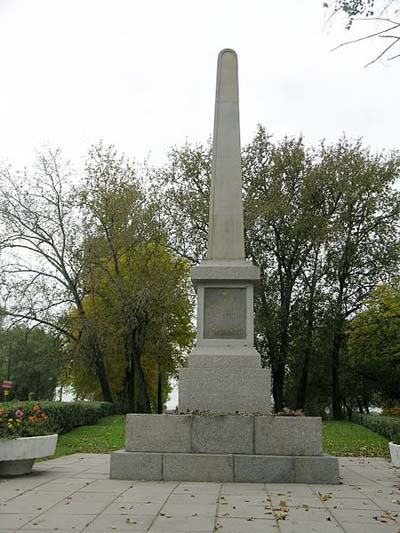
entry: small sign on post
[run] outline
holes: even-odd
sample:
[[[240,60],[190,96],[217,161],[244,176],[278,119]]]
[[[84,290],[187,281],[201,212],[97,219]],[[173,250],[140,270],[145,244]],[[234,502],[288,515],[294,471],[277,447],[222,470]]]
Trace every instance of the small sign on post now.
[[[2,388],[5,389],[11,389],[13,384],[14,383],[10,380],[3,380],[2,383]]]

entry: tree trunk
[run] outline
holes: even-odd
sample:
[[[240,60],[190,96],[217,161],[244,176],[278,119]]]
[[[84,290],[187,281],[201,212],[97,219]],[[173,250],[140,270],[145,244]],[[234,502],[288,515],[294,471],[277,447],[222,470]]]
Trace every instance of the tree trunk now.
[[[281,289],[280,318],[280,337],[278,361],[273,372],[273,391],[275,410],[276,413],[282,411],[284,404],[283,395],[285,374],[289,342],[289,328],[290,308],[292,289],[292,281],[286,276],[284,285]]]
[[[136,391],[135,398],[135,412],[142,413],[151,413],[151,409],[150,402],[148,396],[146,383],[145,381],[143,369],[140,362],[139,358],[134,356],[135,382],[135,387]]]
[[[313,349],[314,318],[314,304],[315,292],[317,281],[318,251],[316,253],[310,287],[310,293],[306,316],[306,322],[307,322],[305,343],[303,365],[296,400],[296,410],[304,410],[306,400],[308,380],[310,363]]]
[[[308,380],[309,370],[312,352],[313,337],[314,323],[314,318],[313,299],[311,299],[307,314],[307,326],[305,344],[303,365],[297,394],[296,403],[296,410],[303,410],[305,405],[306,400]]]
[[[162,374],[161,369],[159,364],[158,371],[157,394],[157,413],[162,415],[163,411],[163,400],[162,402],[163,391]]]
[[[356,399],[355,397],[356,401],[360,414],[364,414],[364,410],[361,402],[359,398],[357,396]]]
[[[332,414],[334,420],[341,420],[342,418],[341,398],[339,376],[340,355],[340,351],[342,342],[342,333],[337,330],[334,334],[333,344],[332,351]]]
[[[282,412],[284,404],[283,399],[283,392],[285,372],[285,364],[282,362],[278,362],[278,364],[274,365],[272,369],[273,377],[273,386],[274,408],[275,413]]]
[[[95,368],[99,381],[102,392],[103,400],[107,402],[112,402],[112,396],[111,391],[108,380],[105,366],[104,362],[103,355],[98,344],[96,336],[92,336],[92,341],[91,343],[93,352]]]
[[[134,378],[134,369],[132,364],[128,364],[126,369],[124,378],[128,412],[130,413],[134,413],[135,406],[134,403],[134,391],[135,393],[134,386],[135,381]]]

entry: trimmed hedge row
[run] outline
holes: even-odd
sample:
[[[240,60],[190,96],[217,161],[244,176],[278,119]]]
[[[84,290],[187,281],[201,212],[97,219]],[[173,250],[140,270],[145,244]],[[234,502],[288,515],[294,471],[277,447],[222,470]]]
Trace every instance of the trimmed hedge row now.
[[[113,404],[107,402],[87,401],[64,402],[50,401],[14,401],[8,402],[0,403],[0,412],[4,413],[2,418],[6,423],[8,414],[13,417],[18,410],[24,412],[24,418],[35,413],[36,405],[40,407],[47,417],[45,424],[46,426],[46,433],[65,433],[76,427],[84,425],[94,424],[101,418],[114,414],[114,409]],[[0,427],[0,437],[2,432]]]
[[[351,420],[356,423],[364,426],[373,431],[387,437],[391,441],[400,444],[400,417],[393,417],[377,415],[369,415],[353,412]]]

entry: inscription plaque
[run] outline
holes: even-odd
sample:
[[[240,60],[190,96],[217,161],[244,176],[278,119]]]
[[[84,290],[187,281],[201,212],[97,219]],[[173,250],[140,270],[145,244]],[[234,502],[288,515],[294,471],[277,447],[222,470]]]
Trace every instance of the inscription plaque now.
[[[246,288],[204,288],[204,338],[209,339],[246,339]]]

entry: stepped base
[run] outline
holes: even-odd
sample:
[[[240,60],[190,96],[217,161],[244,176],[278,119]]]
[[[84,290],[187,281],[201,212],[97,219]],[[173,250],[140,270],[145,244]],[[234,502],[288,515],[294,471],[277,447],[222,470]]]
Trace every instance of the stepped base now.
[[[117,479],[163,481],[241,482],[339,484],[338,458],[327,455],[317,456],[275,456],[259,455],[225,454],[162,453],[117,451],[111,454],[110,479]]]
[[[335,484],[339,482],[337,458],[322,454],[322,425],[320,417],[296,417],[261,415],[242,416],[238,415],[156,415],[128,414],[126,421],[126,450],[111,453],[110,477],[114,479],[196,481],[222,481],[284,483],[324,483]]]

